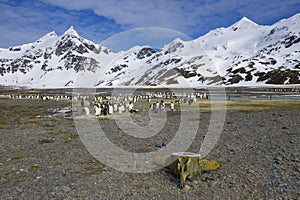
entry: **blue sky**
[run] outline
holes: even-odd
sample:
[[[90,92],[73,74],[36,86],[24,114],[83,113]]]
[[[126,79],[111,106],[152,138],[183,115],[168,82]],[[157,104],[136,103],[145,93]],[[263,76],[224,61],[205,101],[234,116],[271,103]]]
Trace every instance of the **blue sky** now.
[[[63,34],[70,26],[74,26],[79,35],[96,43],[100,43],[104,40],[121,32],[133,29],[145,27],[159,27],[169,29],[179,33],[182,33],[192,38],[196,38],[215,28],[229,26],[239,20],[244,16],[261,25],[270,25],[281,19],[290,17],[300,12],[300,0],[242,0],[149,0],[41,0],[0,0],[0,47],[5,48],[10,46],[33,42],[44,35],[49,32],[54,31],[59,35]]]

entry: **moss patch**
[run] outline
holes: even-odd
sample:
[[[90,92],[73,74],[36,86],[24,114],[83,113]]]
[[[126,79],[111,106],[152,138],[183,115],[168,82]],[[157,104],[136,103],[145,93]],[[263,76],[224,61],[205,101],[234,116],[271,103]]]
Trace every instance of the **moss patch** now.
[[[23,158],[22,156],[16,156],[10,159],[11,160],[19,160]]]
[[[39,168],[36,166],[30,166],[27,170],[27,171],[32,172],[37,170]]]
[[[56,141],[52,139],[44,139],[39,141],[40,144],[53,143]]]

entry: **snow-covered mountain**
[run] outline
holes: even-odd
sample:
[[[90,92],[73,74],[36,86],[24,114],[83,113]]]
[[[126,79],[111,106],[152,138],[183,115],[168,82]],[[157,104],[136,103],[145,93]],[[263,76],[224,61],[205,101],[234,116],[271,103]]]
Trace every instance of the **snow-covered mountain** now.
[[[138,46],[123,52],[114,53],[102,46],[96,44],[79,36],[72,26],[61,36],[57,36],[53,31],[33,43],[11,47],[7,49],[0,49],[0,85],[15,86],[22,86],[34,88],[87,87],[109,87],[130,86],[149,87],[153,86],[168,87],[198,87],[206,85],[255,85],[278,84],[300,84],[300,13],[290,18],[282,20],[271,26],[262,26],[255,23],[245,17],[231,26],[224,28],[218,28],[192,41],[184,41],[176,39],[158,51],[148,46]]]
[[[282,20],[271,26],[260,26],[245,17],[238,22],[227,28],[220,28],[212,31],[197,40],[212,57],[215,64],[220,71],[222,77],[225,77],[225,84],[253,85],[254,84],[300,84],[300,13],[290,18]]]
[[[222,80],[218,75],[217,68],[214,66],[209,57],[198,44],[193,41],[185,42],[179,39],[176,39],[169,44],[164,46],[161,50],[157,51],[149,47],[135,47],[121,54],[119,58],[115,59],[115,61],[110,63],[109,67],[106,71],[104,76],[105,78],[98,85],[104,87],[107,86],[159,86],[163,87],[168,86],[176,86],[185,87],[218,83]]]
[[[45,87],[48,88],[57,88],[70,86],[74,85],[75,77],[84,72],[86,76],[93,76],[95,80],[97,77],[97,73],[103,66],[117,55],[106,48],[96,44],[79,36],[72,26],[62,36],[58,36],[53,32],[47,34],[33,43],[11,47],[8,49],[0,49],[0,85],[17,86],[21,86],[37,88]]]

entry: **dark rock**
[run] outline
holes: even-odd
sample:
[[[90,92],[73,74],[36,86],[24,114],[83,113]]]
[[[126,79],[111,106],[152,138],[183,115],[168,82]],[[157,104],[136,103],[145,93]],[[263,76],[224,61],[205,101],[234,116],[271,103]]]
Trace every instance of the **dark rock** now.
[[[142,59],[150,56],[157,51],[153,50],[155,49],[149,48],[144,48],[142,49],[138,52],[137,57],[138,59]]]

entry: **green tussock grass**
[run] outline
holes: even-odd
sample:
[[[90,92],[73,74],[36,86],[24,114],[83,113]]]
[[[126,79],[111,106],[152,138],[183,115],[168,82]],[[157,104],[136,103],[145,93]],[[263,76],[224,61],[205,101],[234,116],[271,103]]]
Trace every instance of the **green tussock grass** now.
[[[247,100],[243,101],[227,101],[227,109],[238,110],[264,110],[276,108],[286,109],[290,109],[292,110],[296,109],[300,109],[300,100]]]
[[[218,109],[237,110],[263,110],[276,108],[289,109],[293,110],[296,109],[300,109],[300,100],[228,100],[224,101],[218,100],[213,101],[209,100],[201,100],[203,99],[196,101],[198,102],[190,105],[188,104],[179,104],[175,103],[175,109],[178,110],[193,110],[197,109],[204,110]],[[145,100],[141,100],[134,104],[134,108],[136,108],[140,110],[149,110],[149,108],[150,104]],[[151,103],[158,101],[164,100],[166,107],[167,110],[170,106],[171,101],[175,102],[175,99],[151,99]]]

